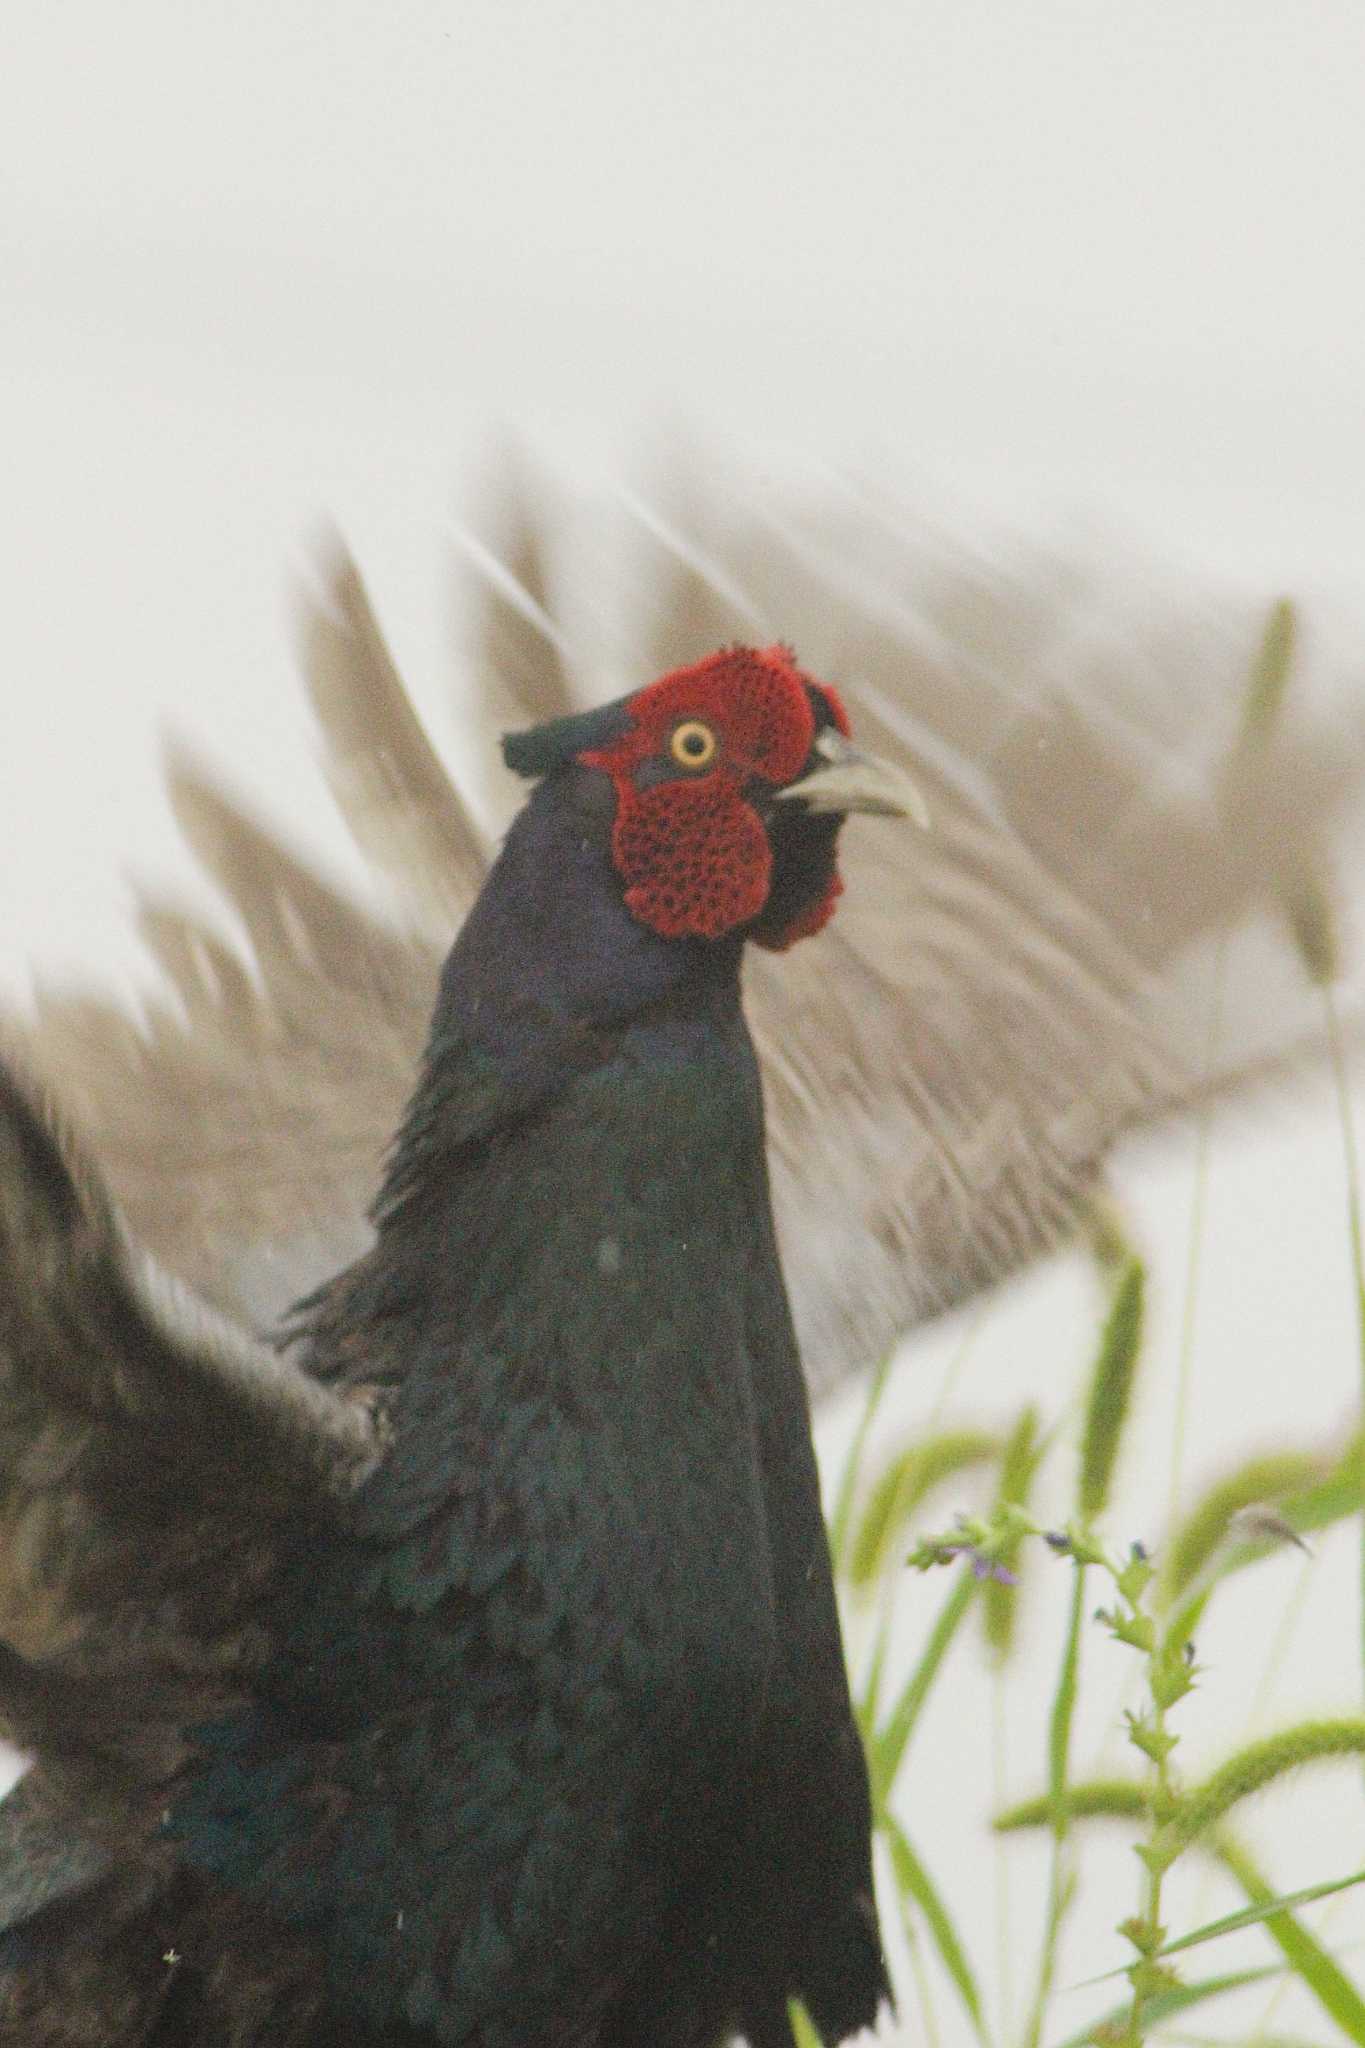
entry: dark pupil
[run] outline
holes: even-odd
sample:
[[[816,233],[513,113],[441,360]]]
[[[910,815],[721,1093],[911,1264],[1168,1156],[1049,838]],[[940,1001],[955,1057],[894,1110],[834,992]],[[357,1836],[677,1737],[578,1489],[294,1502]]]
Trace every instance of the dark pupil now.
[[[706,741],[703,735],[696,733],[685,734],[682,742],[684,751],[688,756],[694,759],[700,758],[706,751]]]

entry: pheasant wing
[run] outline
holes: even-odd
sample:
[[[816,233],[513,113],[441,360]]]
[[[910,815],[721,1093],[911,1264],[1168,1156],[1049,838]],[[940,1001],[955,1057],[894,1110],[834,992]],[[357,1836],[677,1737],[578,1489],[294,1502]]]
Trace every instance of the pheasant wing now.
[[[46,1777],[82,1788],[81,1811],[125,1816],[139,1784],[151,1795],[179,1760],[179,1729],[231,1694],[250,1658],[253,1601],[269,1580],[282,1534],[304,1518],[329,1517],[380,1456],[381,1433],[364,1398],[342,1398],[208,1308],[134,1245],[89,1162],[10,1061],[0,1065],[0,1731],[42,1757]]]

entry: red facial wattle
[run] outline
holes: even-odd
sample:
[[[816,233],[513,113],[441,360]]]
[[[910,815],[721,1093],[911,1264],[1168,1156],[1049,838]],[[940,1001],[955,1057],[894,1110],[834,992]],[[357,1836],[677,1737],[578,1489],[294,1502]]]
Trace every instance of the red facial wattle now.
[[[773,860],[768,831],[749,794],[757,787],[778,790],[802,775],[818,728],[812,693],[817,691],[828,708],[828,722],[847,735],[848,719],[836,693],[803,674],[785,647],[727,649],[643,688],[629,702],[632,724],[611,746],[583,752],[581,761],[611,774],[617,799],[611,850],[632,914],[666,937],[716,938],[758,918],[769,898]],[[831,914],[840,884],[831,874],[819,897],[782,930],[757,934],[765,945],[780,947],[821,928]],[[702,772],[692,773],[669,744],[699,721],[717,740],[715,751]]]
[[[739,795],[731,774],[721,767],[702,779],[667,782],[645,792],[621,791],[613,837],[614,861],[627,884],[625,900],[632,913],[666,937],[699,936],[713,939],[758,915],[767,898],[772,864],[766,833],[755,809]]]

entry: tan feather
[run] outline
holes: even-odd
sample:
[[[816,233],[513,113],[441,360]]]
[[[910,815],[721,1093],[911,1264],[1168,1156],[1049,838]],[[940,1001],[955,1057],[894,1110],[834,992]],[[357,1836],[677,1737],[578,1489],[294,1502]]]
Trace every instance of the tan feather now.
[[[496,531],[496,544],[487,547],[471,534],[464,537],[462,559],[467,583],[472,580],[473,610],[471,641],[473,663],[490,726],[532,726],[557,718],[573,708],[566,638],[556,621],[551,591],[549,538],[533,486],[525,482],[519,466],[509,461],[499,470],[497,484],[488,490],[484,522]]]
[[[328,781],[358,846],[398,889],[399,899],[420,921],[446,933],[459,922],[482,882],[488,861],[478,830],[421,726],[399,678],[356,569],[337,546],[324,567],[322,600],[305,603],[300,623],[304,676],[325,744]]]
[[[263,1327],[273,1322],[295,1297],[368,1243],[365,1211],[416,1069],[439,968],[440,948],[422,939],[388,930],[310,870],[203,773],[178,756],[167,773],[181,828],[246,928],[253,973],[193,920],[159,902],[143,905],[141,922],[170,972],[181,1006],[150,1003],[141,1031],[105,1005],[49,995],[40,999],[32,1056],[87,1144],[95,1151],[135,1235],[208,1300]]]

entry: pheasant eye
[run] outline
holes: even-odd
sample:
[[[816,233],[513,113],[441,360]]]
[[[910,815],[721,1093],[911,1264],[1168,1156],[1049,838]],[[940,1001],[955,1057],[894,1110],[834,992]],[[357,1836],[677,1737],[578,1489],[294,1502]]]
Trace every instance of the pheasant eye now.
[[[669,742],[669,751],[674,761],[684,768],[695,770],[707,767],[714,758],[718,748],[718,739],[711,727],[699,720],[688,720],[674,729]]]

